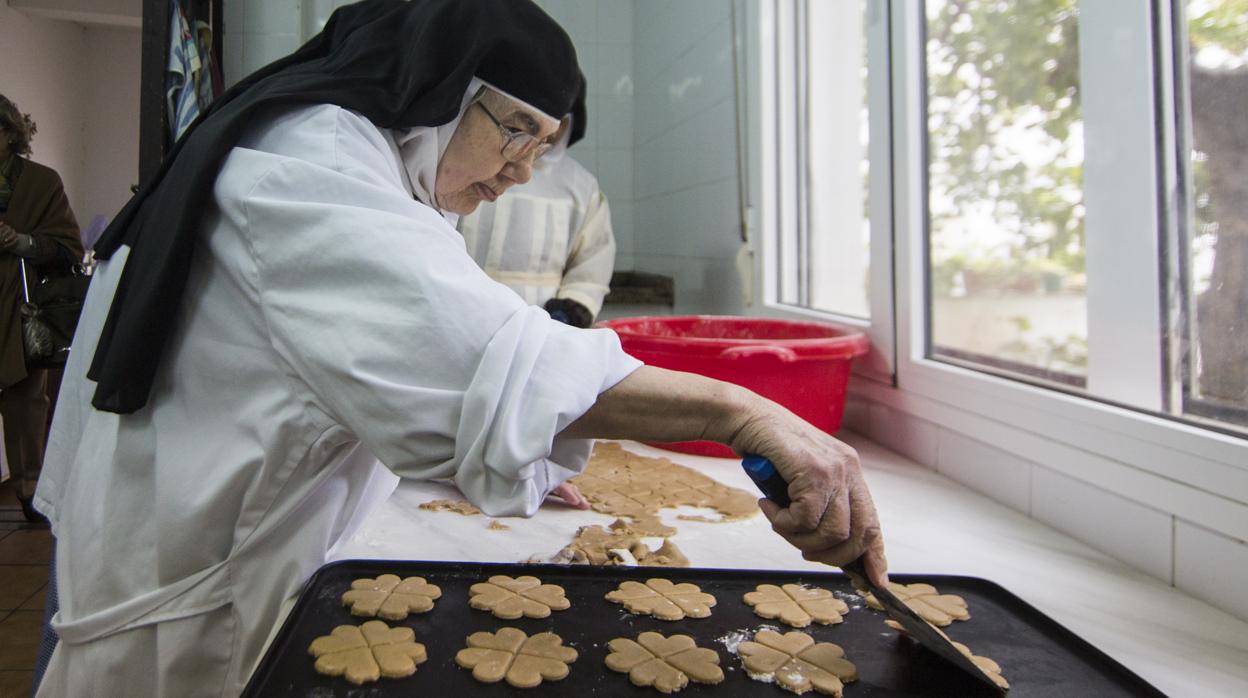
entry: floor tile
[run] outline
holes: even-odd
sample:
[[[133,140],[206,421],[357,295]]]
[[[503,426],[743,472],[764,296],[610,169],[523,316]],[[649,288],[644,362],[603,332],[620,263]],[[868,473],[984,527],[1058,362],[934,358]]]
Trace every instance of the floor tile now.
[[[52,538],[50,532],[46,529],[24,529],[11,532],[0,541],[0,565],[7,564],[49,564],[51,557],[51,548]]]
[[[35,611],[16,611],[0,622],[0,670],[32,670],[35,664],[42,626],[42,613]]]
[[[28,669],[23,671],[0,671],[0,698],[28,698],[33,680],[33,671]]]
[[[0,565],[0,610],[11,610],[19,608],[24,602],[47,584],[48,567],[41,565]]]

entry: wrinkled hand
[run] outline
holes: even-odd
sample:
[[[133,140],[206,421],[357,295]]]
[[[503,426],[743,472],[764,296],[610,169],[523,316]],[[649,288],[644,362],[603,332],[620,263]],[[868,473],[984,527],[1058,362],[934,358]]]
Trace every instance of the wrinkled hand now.
[[[564,482],[552,490],[550,495],[559,499],[569,506],[578,509],[586,510],[590,508],[590,502],[581,494],[576,486],[569,482]]]
[[[791,504],[785,509],[766,499],[760,500],[760,506],[775,532],[801,551],[804,559],[840,566],[862,556],[868,575],[876,585],[887,583],[887,566],[881,529],[871,496],[863,477],[858,455],[854,449],[816,428],[774,403],[769,403],[739,429],[731,444],[738,452],[759,454],[769,458],[787,482]]]
[[[16,247],[18,240],[18,232],[6,223],[0,222],[0,251],[8,252]]]

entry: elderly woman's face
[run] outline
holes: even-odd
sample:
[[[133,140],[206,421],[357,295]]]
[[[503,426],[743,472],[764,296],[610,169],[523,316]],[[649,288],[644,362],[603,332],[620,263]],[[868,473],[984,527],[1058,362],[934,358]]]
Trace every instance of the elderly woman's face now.
[[[560,122],[527,108],[504,96],[487,89],[478,101],[468,108],[457,127],[437,167],[435,195],[440,209],[461,215],[471,214],[482,201],[494,201],[511,186],[527,182],[531,178],[533,160],[532,155],[513,162],[503,157],[502,150],[505,138],[499,127],[491,118],[491,113],[506,129],[525,132],[541,140],[550,139],[559,128]]]

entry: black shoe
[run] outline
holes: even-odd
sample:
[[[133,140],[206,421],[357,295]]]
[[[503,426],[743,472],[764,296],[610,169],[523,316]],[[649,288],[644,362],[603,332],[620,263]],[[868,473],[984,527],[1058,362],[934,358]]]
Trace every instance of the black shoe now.
[[[48,524],[49,522],[47,518],[33,507],[32,502],[32,498],[26,498],[18,496],[18,500],[23,512],[24,516],[28,522],[38,524]]]

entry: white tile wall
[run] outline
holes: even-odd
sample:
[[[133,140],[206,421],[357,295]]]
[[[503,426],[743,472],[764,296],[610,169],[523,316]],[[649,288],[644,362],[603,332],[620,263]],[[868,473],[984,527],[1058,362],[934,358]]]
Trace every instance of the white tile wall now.
[[[874,441],[900,453],[926,467],[936,469],[938,462],[940,428],[931,423],[878,403],[867,403],[858,408],[867,410],[867,424],[866,431],[861,431]]]
[[[1171,557],[1173,541],[1173,517],[1163,512],[1142,505],[1120,496],[1036,465],[1032,470],[1031,489],[1031,515],[1042,522],[1067,533],[1157,578],[1171,582]]]
[[[952,431],[940,430],[938,439],[937,454],[937,470],[953,479],[1021,512],[1028,513],[1030,505],[1030,484],[1032,464],[1025,460]]]
[[[1175,551],[1174,566],[1175,586],[1241,618],[1248,619],[1248,544],[1213,532],[1179,519],[1175,525]]]

